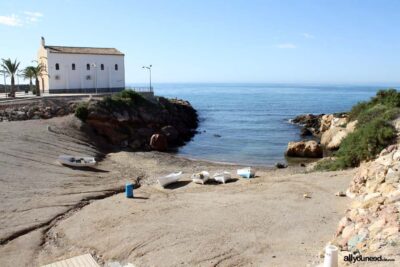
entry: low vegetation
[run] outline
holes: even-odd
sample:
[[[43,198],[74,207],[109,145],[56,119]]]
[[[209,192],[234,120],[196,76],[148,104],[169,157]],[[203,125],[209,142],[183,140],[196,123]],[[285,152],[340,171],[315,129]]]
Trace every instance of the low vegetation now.
[[[125,90],[118,93],[112,94],[114,95],[104,97],[102,100],[97,103],[98,107],[107,110],[111,112],[125,109],[131,107],[143,107],[153,105],[153,103],[146,99],[141,95],[131,90]],[[89,103],[82,103],[75,109],[75,116],[81,120],[81,121],[85,122],[88,117],[89,113]]]
[[[99,104],[104,107],[108,109],[115,109],[127,107],[138,106],[142,106],[151,105],[151,102],[146,99],[141,95],[131,90],[124,90],[124,91],[105,97]]]
[[[377,92],[376,96],[369,101],[361,102],[354,106],[349,113],[349,117],[351,121],[357,120],[358,121],[356,130],[345,138],[342,142],[339,149],[334,155],[334,159],[320,161],[315,168],[318,170],[337,170],[352,167],[357,167],[361,161],[374,159],[380,151],[390,144],[395,143],[396,131],[391,122],[394,119],[400,115],[400,92],[394,89],[382,90]]]
[[[85,122],[88,117],[89,113],[88,107],[88,103],[87,102],[83,102],[79,104],[75,111],[75,116],[81,120],[81,121]]]

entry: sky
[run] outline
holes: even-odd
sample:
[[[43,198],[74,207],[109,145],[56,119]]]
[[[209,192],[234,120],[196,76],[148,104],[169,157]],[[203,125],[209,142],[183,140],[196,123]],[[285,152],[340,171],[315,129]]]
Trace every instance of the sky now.
[[[127,83],[143,83],[148,81],[148,73],[141,66],[153,64],[153,82],[169,82],[292,83],[379,84],[400,85],[400,1],[396,0],[244,0],[154,0],[148,1],[124,0],[60,0],[56,1],[2,0],[0,4],[0,58],[17,58],[23,67],[33,64],[40,44],[40,37],[44,36],[48,45],[114,47],[125,53],[125,74]]]

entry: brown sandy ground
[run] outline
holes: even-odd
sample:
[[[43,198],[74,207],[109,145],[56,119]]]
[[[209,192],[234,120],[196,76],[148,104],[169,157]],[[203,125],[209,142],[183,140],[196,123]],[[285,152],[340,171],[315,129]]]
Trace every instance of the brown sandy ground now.
[[[108,154],[98,167],[102,172],[76,170],[60,166],[56,161],[58,154],[83,154],[101,156],[100,152],[77,129],[80,123],[70,117],[39,121],[8,122],[0,124],[0,266],[36,266],[89,252],[101,263],[115,261],[132,263],[136,266],[302,266],[313,265],[319,261],[318,253],[331,237],[349,202],[347,198],[338,198],[333,193],[347,188],[354,171],[304,174],[304,168],[292,167],[282,170],[259,168],[255,180],[237,179],[225,185],[210,184],[198,185],[189,182],[190,173],[202,170],[215,171],[225,169],[235,173],[237,166],[190,160],[161,153],[136,153],[122,152]],[[154,183],[156,177],[179,169],[185,173],[183,181],[164,190]],[[139,176],[142,187],[134,191],[136,198],[127,200],[121,192],[125,182],[137,180]],[[303,198],[303,193],[308,193],[312,198]]]

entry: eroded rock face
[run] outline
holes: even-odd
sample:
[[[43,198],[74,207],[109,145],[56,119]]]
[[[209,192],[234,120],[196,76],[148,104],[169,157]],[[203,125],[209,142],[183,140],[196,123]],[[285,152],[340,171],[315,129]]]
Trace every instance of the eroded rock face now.
[[[391,145],[382,151],[376,160],[362,163],[359,168],[351,183],[347,193],[353,200],[343,219],[339,222],[335,237],[332,242],[346,253],[358,250],[364,256],[372,255],[377,253],[388,258],[396,256],[400,248],[400,182],[400,145]]]
[[[189,102],[181,100],[171,100],[160,97],[156,100],[152,101],[142,100],[142,104],[116,106],[99,101],[91,100],[88,105],[89,114],[86,120],[86,124],[93,128],[95,132],[104,137],[113,145],[126,147],[127,146],[135,150],[140,150],[144,151],[152,149],[161,151],[165,151],[171,146],[178,146],[189,140],[194,136],[198,121],[196,112]]]
[[[151,136],[150,142],[150,146],[153,150],[160,151],[166,151],[168,147],[168,143],[167,138],[164,134],[155,134]]]
[[[327,130],[322,133],[321,140],[321,144],[327,149],[332,150],[336,150],[339,148],[342,141],[348,134],[353,132],[355,129],[357,122],[358,121],[354,121],[350,122],[346,125],[346,119],[344,118],[340,118],[342,119],[338,119],[336,123],[332,122],[331,122],[330,126]]]
[[[315,141],[313,140],[309,140],[311,141],[290,142],[289,143],[286,152],[286,156],[291,157],[296,157],[315,158],[321,158],[323,155],[323,151],[321,145],[319,144]]]
[[[301,135],[304,136],[312,136],[310,135],[318,136],[320,133],[320,124],[321,118],[325,115],[321,114],[319,115],[307,114],[303,114],[305,115],[300,115],[295,117],[291,122],[302,126]]]
[[[343,139],[350,133],[354,131],[357,123],[356,121],[348,122],[348,116],[344,113],[339,114],[322,114],[316,115],[310,114],[300,115],[294,118],[291,122],[298,124],[302,126],[301,132],[301,136],[313,136],[317,139],[321,138],[321,144],[325,149],[330,150],[337,150],[339,147]]]
[[[173,144],[174,144],[178,141],[179,135],[179,133],[174,126],[169,125],[162,128],[161,131],[166,137],[168,141],[168,143]]]

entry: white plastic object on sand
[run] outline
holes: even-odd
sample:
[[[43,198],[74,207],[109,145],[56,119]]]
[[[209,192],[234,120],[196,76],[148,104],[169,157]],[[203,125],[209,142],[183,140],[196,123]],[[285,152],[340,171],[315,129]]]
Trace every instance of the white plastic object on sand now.
[[[245,178],[251,178],[255,177],[255,171],[250,167],[246,167],[248,168],[239,169],[237,170],[237,174],[242,177]]]
[[[230,172],[224,171],[223,172],[219,172],[215,173],[213,177],[215,181],[222,183],[224,183],[224,185],[227,181],[231,180],[231,176]]]
[[[203,184],[207,182],[210,176],[209,172],[205,171],[201,171],[201,172],[193,174],[192,177],[191,176],[193,182],[199,184]]]
[[[336,246],[332,245],[327,245],[325,248],[324,266],[325,267],[338,267],[338,249]]]
[[[164,187],[170,184],[177,182],[180,178],[182,174],[182,170],[181,172],[172,173],[168,175],[161,177],[160,177],[157,179],[159,183],[162,187]]]

